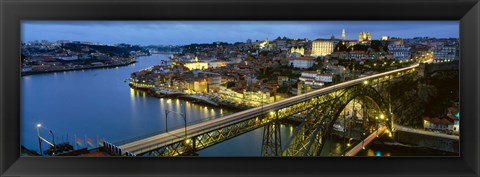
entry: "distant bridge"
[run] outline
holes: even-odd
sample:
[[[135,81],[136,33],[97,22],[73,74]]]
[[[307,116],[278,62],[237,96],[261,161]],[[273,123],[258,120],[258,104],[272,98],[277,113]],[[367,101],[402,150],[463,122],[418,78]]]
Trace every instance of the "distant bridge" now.
[[[369,76],[341,83],[265,105],[225,116],[186,127],[188,134],[184,135],[185,129],[181,128],[124,144],[114,145],[106,142],[107,149],[115,155],[130,156],[168,156],[191,155],[198,151],[245,133],[264,126],[264,132],[262,154],[266,156],[318,156],[324,144],[325,139],[330,132],[333,125],[347,104],[354,99],[363,102],[370,114],[382,115],[385,125],[390,125],[391,116],[388,105],[379,91],[393,79],[399,78],[407,74],[415,73],[419,65],[417,64],[412,66]],[[306,118],[295,131],[294,135],[285,150],[281,150],[280,135],[278,121],[299,113],[306,113]]]

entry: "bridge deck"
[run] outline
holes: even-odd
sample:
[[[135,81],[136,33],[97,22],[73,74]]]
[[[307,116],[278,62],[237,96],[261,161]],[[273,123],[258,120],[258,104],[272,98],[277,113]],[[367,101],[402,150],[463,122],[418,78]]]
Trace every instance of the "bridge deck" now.
[[[354,156],[360,152],[363,148],[372,142],[377,138],[377,135],[381,135],[386,129],[386,125],[375,132],[371,134],[366,138],[363,141],[363,143],[361,142],[351,149],[344,155],[346,156]]]
[[[418,63],[411,66],[399,69],[377,74],[353,80],[344,82],[331,86],[312,91],[306,94],[296,96],[282,100],[259,107],[239,112],[218,118],[204,122],[188,126],[187,127],[187,138],[193,137],[230,125],[260,116],[269,112],[290,106],[300,102],[326,94],[330,93],[334,91],[356,85],[361,84],[365,81],[391,75],[400,72],[404,72],[418,67]],[[180,128],[166,133],[163,133],[142,139],[119,146],[120,149],[124,152],[128,152],[136,154],[139,154],[153,150],[172,143],[185,141],[184,128]]]

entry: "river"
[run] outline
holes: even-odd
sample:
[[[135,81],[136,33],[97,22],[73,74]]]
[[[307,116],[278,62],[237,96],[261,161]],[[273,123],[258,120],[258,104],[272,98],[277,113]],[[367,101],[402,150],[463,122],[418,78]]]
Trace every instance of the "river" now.
[[[121,67],[71,71],[23,76],[21,80],[21,144],[27,148],[35,151],[39,150],[36,125],[41,124],[40,135],[49,141],[53,141],[53,135],[56,143],[68,141],[71,145],[76,144],[77,148],[88,146],[90,148],[98,146],[97,139],[104,139],[111,142],[117,142],[146,135],[165,130],[165,110],[170,110],[182,112],[187,112],[187,122],[196,122],[215,118],[232,112],[228,110],[219,108],[213,108],[178,99],[158,98],[147,96],[144,92],[131,89],[125,80],[129,78],[131,73],[143,69],[159,64],[163,60],[168,60],[168,54],[154,54],[156,55],[138,57],[137,63]],[[262,141],[263,129],[261,128],[199,152],[200,155],[251,156],[259,155]],[[168,114],[168,126],[170,130],[183,127],[184,123],[183,119],[177,114]],[[289,133],[291,129],[282,127],[282,131]],[[92,139],[93,145],[88,145],[86,139]],[[42,143],[43,150],[47,149],[48,144]],[[75,143],[75,137],[80,139],[79,143]],[[284,136],[284,143],[289,138]]]

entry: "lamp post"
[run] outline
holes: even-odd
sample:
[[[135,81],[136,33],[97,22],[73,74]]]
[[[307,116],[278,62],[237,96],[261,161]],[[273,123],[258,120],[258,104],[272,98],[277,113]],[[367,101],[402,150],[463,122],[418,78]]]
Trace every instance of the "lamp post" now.
[[[166,130],[164,131],[168,132],[168,112],[169,114],[168,110],[165,110],[165,116],[166,114],[165,119],[165,124]]]
[[[36,126],[37,130],[37,135],[39,143],[40,156],[41,154],[42,156],[42,148],[40,134],[39,127],[40,129],[42,125],[41,124],[37,124]]]
[[[305,85],[305,81],[303,85],[305,89],[305,101],[307,101],[307,98],[308,94],[307,96],[308,92],[308,89],[306,83]]]
[[[185,129],[185,141],[187,138],[187,119],[186,118],[187,116],[186,103],[185,104],[181,104],[182,106],[183,108],[184,106],[184,114],[183,114]]]
[[[165,116],[166,124],[166,132],[168,132],[167,126],[168,127],[167,123],[168,121],[167,122],[168,118],[168,114],[172,112],[178,114],[182,116],[184,120],[185,130],[185,139],[187,139],[187,125],[186,114],[179,112],[171,110],[167,110],[165,111],[166,117]]]
[[[52,137],[52,142],[55,146],[55,139],[54,134],[52,130],[49,130],[49,133]]]
[[[262,108],[261,109],[262,114],[263,112],[264,100],[264,96],[262,92],[262,97],[261,101],[262,99],[261,104]]]

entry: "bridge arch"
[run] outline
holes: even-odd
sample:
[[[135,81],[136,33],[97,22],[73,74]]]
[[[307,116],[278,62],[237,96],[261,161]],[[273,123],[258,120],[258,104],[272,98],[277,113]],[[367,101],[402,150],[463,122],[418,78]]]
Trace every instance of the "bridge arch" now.
[[[379,110],[388,120],[390,117],[388,106],[378,91],[374,88],[370,86],[361,84],[344,89],[330,102],[323,105],[318,105],[312,110],[318,112],[323,112],[321,114],[311,117],[303,122],[298,129],[297,129],[288,146],[285,150],[282,155],[287,156],[319,156],[327,136],[326,135],[330,134],[332,128],[344,108],[354,99],[360,99],[371,104],[375,105],[377,110]],[[300,150],[294,150],[294,148],[304,148]],[[305,133],[310,134],[306,137]]]

